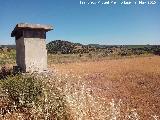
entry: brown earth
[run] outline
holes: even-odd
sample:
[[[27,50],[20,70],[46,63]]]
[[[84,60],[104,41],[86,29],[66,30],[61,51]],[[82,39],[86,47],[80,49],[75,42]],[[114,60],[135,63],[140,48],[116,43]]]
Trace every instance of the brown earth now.
[[[116,101],[122,100],[122,104],[121,111],[124,112],[131,108],[136,110],[140,117],[140,119],[147,120],[159,120],[160,118],[160,57],[158,56],[155,56],[151,57],[147,57],[131,58],[112,60],[106,60],[94,62],[71,63],[65,64],[61,64],[51,65],[51,70],[54,66],[54,69],[58,71],[59,74],[66,75],[64,74],[75,76],[79,76],[89,83],[88,85],[92,88],[94,94],[100,97],[101,97],[105,98],[109,100],[113,99]]]

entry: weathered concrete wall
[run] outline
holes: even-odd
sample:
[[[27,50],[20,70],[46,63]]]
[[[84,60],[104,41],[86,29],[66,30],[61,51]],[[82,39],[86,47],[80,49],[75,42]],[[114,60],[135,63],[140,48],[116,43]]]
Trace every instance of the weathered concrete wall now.
[[[21,67],[23,72],[32,72],[36,71],[38,72],[42,72],[47,70],[47,53],[45,39],[35,38],[26,38],[22,37],[17,40],[16,41],[16,59],[17,65]]]
[[[35,71],[42,72],[46,70],[47,70],[47,53],[45,39],[35,38],[24,38],[25,52],[25,58],[26,72],[33,72]]]
[[[17,65],[21,67],[24,72],[26,68],[25,61],[25,51],[24,38],[22,37],[17,40],[16,41],[16,61]]]

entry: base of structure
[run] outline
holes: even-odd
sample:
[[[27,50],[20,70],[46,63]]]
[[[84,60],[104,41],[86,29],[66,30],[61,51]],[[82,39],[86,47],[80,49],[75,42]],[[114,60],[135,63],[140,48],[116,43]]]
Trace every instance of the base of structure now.
[[[21,73],[22,71],[21,67],[17,66],[13,66],[13,74],[15,75]]]
[[[13,66],[13,74],[27,73],[48,73],[49,71],[50,70],[37,71],[27,71],[23,70],[20,66]]]

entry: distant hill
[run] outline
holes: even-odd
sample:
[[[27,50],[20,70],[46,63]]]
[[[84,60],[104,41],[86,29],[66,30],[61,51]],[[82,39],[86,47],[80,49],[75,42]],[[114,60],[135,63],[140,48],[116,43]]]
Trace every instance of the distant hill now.
[[[120,45],[106,45],[94,44],[88,44],[89,46],[94,47],[99,49],[112,48],[114,47],[115,48],[122,46]]]
[[[71,42],[60,40],[54,40],[56,41],[51,41],[51,42],[47,44],[47,49],[49,53],[55,53],[60,52],[65,54],[66,53],[71,53],[72,49],[74,48],[75,44]]]
[[[146,54],[150,53],[153,54],[160,55],[160,46],[158,45],[106,45],[92,44],[84,45],[79,43],[75,43],[63,40],[54,40],[56,41],[51,41],[51,42],[47,44],[47,49],[49,53],[53,53],[55,54],[59,53],[66,54],[72,53],[70,54],[77,53],[89,53],[90,51],[93,52],[99,52],[103,53],[107,55],[111,54],[126,55],[134,55]]]
[[[0,45],[0,48],[6,48],[15,49],[16,47],[16,45]]]
[[[79,44],[81,43],[75,43],[63,40],[54,40],[56,41],[51,41],[51,42],[47,44],[47,49],[49,53],[60,53],[64,54],[75,53],[88,53],[89,51],[94,49],[95,48],[94,46]]]
[[[106,48],[106,45],[94,44],[88,44],[89,46],[97,48]]]

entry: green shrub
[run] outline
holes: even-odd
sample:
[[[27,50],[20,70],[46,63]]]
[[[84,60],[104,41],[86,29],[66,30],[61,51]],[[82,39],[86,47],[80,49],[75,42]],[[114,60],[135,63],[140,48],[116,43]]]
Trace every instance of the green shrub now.
[[[27,107],[34,102],[37,102],[38,100],[38,96],[41,96],[42,92],[42,85],[41,81],[36,79],[35,77],[31,76],[26,76],[18,75],[16,76],[8,76],[5,80],[1,80],[1,84],[2,88],[4,91],[8,96],[8,97],[12,103],[13,103],[20,107],[23,106],[23,107]]]
[[[5,103],[2,107],[0,102],[0,106],[1,108],[0,111],[0,120],[1,118],[1,114],[3,118],[8,115],[6,114],[9,113],[13,113],[11,114],[9,115],[13,115],[14,112],[18,115],[20,113],[24,119],[30,119],[35,120],[39,119],[48,120],[52,119],[53,120],[66,120],[70,119],[70,112],[67,106],[65,105],[67,104],[64,95],[59,88],[61,83],[59,83],[57,77],[53,76],[43,75],[31,74],[27,74],[25,75],[18,75],[14,76],[10,75],[5,79],[0,80],[0,98],[2,94],[5,99]],[[10,101],[9,102],[8,104],[6,100]]]
[[[10,50],[12,51],[5,51],[7,52],[1,51],[0,52],[0,65],[9,64],[14,64],[16,61],[16,51],[14,50]]]

